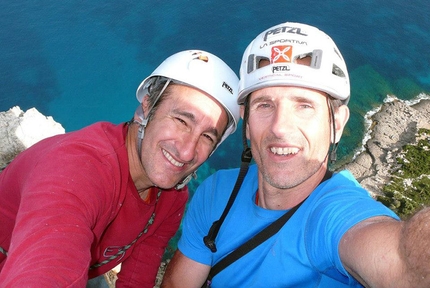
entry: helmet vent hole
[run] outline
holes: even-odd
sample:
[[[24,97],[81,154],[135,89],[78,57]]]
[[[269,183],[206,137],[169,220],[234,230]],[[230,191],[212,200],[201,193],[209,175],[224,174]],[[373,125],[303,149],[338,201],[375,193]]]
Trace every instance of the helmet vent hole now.
[[[270,60],[267,58],[260,57],[259,61],[258,62],[258,68],[260,68],[270,65]]]
[[[266,66],[270,64],[270,59],[266,57],[256,56],[255,54],[251,54],[248,58],[247,68],[247,72],[248,74],[258,69]]]
[[[312,53],[307,53],[309,54],[304,54],[300,55],[296,58],[294,62],[297,64],[307,66],[311,66],[312,60]]]
[[[337,65],[333,64],[332,74],[338,76],[342,78],[345,78],[346,77],[344,73],[341,68],[340,69]]]

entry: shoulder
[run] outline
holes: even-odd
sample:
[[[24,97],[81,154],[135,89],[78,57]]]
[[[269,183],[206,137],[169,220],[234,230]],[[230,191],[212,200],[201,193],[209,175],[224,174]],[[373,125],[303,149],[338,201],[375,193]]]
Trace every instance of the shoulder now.
[[[64,138],[71,141],[69,142],[90,146],[97,147],[112,147],[115,149],[125,145],[125,139],[127,128],[126,124],[115,125],[111,123],[107,122],[98,122],[79,130],[69,133],[69,137]]]
[[[106,122],[99,122],[78,130],[59,135],[53,136],[42,140],[25,151],[39,151],[47,153],[58,152],[69,154],[73,153],[75,147],[82,147],[78,149],[82,152],[85,152],[85,149],[96,150],[100,152],[104,149],[110,149],[108,150],[117,149],[125,145],[125,138],[126,128],[124,124],[120,125],[116,125]]]
[[[338,173],[334,173],[330,179],[320,184],[309,197],[308,201],[304,204],[312,219],[338,219],[334,222],[341,224],[357,222],[375,216],[386,216],[398,218],[393,212],[381,203],[372,198],[369,192],[362,187],[356,180],[351,173],[345,170]]]
[[[128,157],[126,152],[125,141],[126,128],[124,124],[120,125],[116,125],[106,122],[98,122],[79,130],[65,134],[63,138],[58,139],[58,141],[52,144],[51,148],[53,152],[73,158],[80,157],[93,159],[93,161],[104,163],[108,162],[112,165],[117,165],[117,162],[123,162]]]
[[[49,138],[42,142],[38,143],[23,152],[24,156],[21,163],[27,163],[26,173],[31,173],[32,177],[27,177],[27,181],[36,181],[50,175],[51,182],[64,183],[62,187],[67,185],[76,192],[80,190],[87,191],[91,190],[96,191],[113,187],[125,187],[128,177],[128,161],[126,149],[124,145],[120,144],[122,136],[118,136],[114,145],[111,138],[107,137],[105,133],[106,129],[116,129],[118,134],[122,134],[122,128],[109,123],[97,123],[79,130]],[[121,141],[125,144],[125,138]]]
[[[359,184],[347,170],[342,172],[333,174],[332,178],[320,184],[305,202],[302,209],[298,209],[297,221],[304,223],[304,243],[311,262],[322,271],[326,270],[334,264],[343,275],[347,275],[342,264],[338,253],[340,242],[344,234],[357,224],[372,218],[382,216],[386,216],[397,219],[397,217],[392,211],[379,202],[372,198],[368,192],[363,188]]]
[[[344,170],[339,172],[333,173],[331,178],[321,183],[312,193],[310,197],[312,199],[320,199],[330,198],[330,201],[336,200],[341,201],[346,201],[350,200],[349,197],[356,199],[362,199],[360,198],[368,199],[373,201],[368,191],[363,188],[349,171]],[[342,198],[337,196],[342,195]]]

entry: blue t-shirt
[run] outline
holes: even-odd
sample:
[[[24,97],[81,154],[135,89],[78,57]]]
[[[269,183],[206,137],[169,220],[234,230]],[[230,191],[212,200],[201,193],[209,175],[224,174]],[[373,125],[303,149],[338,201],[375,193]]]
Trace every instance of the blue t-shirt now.
[[[212,287],[363,287],[344,269],[339,256],[338,249],[340,241],[345,232],[359,222],[374,216],[388,216],[399,219],[394,213],[379,202],[375,201],[358,183],[348,171],[333,174],[330,179],[320,184],[277,234],[273,236],[247,254],[230,265],[213,278]],[[257,166],[253,164],[247,173],[237,197],[215,240],[217,252],[213,253],[204,245],[203,238],[207,234],[213,222],[219,219],[229,198],[240,169],[221,170],[211,176],[200,185],[192,199],[183,221],[182,236],[178,244],[179,250],[187,257],[200,263],[213,266],[232,251],[284,214],[286,210],[268,210],[255,205],[255,195],[258,188]]]

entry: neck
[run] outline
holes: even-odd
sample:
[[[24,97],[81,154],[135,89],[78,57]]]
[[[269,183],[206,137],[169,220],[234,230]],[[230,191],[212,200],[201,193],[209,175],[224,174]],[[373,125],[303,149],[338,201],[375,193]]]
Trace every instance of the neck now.
[[[300,203],[310,195],[315,189],[323,180],[327,169],[321,169],[304,182],[294,187],[290,188],[276,188],[263,180],[261,175],[259,175],[259,187],[257,192],[258,196],[258,201],[257,205],[263,208],[271,210],[285,210],[290,209]]]
[[[156,193],[157,189],[156,191],[155,187],[151,187],[151,188],[141,191],[138,191],[140,198],[146,203],[150,203],[152,196],[153,193]]]
[[[258,199],[257,205],[263,208],[270,210],[285,210],[290,209],[295,206],[309,196],[310,193],[296,193],[293,191],[287,191],[285,188],[284,191],[273,194],[268,192],[264,189],[258,189],[256,198]]]
[[[145,197],[148,193],[147,190],[153,186],[150,182],[145,172],[141,162],[141,155],[138,155],[137,144],[136,140],[137,136],[138,124],[130,124],[128,130],[126,138],[126,147],[128,156],[129,166],[129,171],[132,179],[139,193],[142,197],[141,193],[145,194]]]

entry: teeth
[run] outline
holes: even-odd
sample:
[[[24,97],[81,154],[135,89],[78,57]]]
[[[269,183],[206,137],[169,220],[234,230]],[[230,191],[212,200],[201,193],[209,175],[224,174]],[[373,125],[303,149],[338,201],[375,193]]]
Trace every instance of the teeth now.
[[[162,149],[163,153],[168,160],[174,165],[178,167],[182,167],[184,164],[185,163],[181,163],[172,158],[172,156],[164,150],[163,151]]]
[[[270,149],[272,153],[279,155],[287,155],[296,154],[300,151],[299,150],[298,148],[279,148],[273,147]]]

